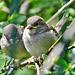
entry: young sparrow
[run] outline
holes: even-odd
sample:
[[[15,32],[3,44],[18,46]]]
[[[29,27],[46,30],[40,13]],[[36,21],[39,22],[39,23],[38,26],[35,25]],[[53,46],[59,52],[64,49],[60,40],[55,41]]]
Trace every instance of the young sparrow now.
[[[37,57],[41,54],[46,52],[50,47],[57,39],[59,37],[57,37],[55,32],[51,27],[49,30],[49,28],[45,22],[44,19],[38,16],[34,16],[30,17],[27,21],[27,26],[24,31],[23,36],[23,41],[26,48],[29,53],[33,56]]]
[[[8,24],[10,25],[5,26],[3,30],[3,34],[1,40],[1,48],[4,50],[5,54],[13,58],[19,59],[23,59],[22,58],[30,56],[28,52],[26,50],[23,43],[22,38],[23,32],[23,28],[19,26],[12,24]]]

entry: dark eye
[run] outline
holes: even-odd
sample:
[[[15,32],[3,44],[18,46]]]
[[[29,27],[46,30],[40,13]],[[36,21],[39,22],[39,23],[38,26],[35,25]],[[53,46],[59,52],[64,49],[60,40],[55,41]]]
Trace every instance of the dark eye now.
[[[38,23],[35,23],[34,26],[38,26]]]

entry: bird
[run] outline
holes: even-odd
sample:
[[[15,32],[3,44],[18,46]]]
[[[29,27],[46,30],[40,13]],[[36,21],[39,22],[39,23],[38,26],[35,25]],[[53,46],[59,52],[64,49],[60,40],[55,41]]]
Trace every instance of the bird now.
[[[57,34],[52,27],[50,29],[43,18],[39,16],[35,15],[33,16],[29,18],[28,18],[27,22],[27,26],[25,28],[23,33],[23,37],[22,37],[25,47],[27,50],[31,55],[32,56],[36,57],[36,58],[40,56],[42,54],[46,52],[53,44],[58,38],[59,37],[55,34]]]
[[[18,26],[14,24],[10,24],[6,25],[3,29],[3,34],[1,40],[1,47],[4,52],[5,52],[6,56],[8,56],[12,58],[19,59],[20,60],[21,59],[30,57],[30,56],[29,52],[25,49],[22,38],[23,32],[23,27],[22,26]]]

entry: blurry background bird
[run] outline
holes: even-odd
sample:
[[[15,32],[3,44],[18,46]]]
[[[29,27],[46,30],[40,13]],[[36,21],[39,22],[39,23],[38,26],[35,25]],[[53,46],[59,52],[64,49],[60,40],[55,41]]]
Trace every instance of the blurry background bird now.
[[[3,34],[1,40],[1,47],[4,51],[6,55],[12,57],[13,58],[20,59],[30,57],[30,55],[26,50],[23,43],[22,39],[23,31],[23,27],[12,24],[8,24],[10,25],[5,26],[3,30]]]

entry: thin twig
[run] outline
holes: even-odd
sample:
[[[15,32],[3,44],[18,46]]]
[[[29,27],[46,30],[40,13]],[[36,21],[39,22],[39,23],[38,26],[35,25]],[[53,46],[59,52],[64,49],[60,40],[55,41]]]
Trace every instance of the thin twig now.
[[[59,42],[63,35],[61,35],[58,39],[57,41],[56,39],[56,41],[48,50],[45,54],[48,55],[52,50],[58,42]]]
[[[59,33],[63,26],[66,22],[67,21],[67,17],[63,17],[56,25],[54,28],[55,28],[58,34],[59,34]]]
[[[66,49],[64,50],[70,50],[74,48],[75,48],[75,46],[73,45],[71,46],[70,46]]]
[[[38,64],[37,63],[36,61],[35,64],[37,71],[37,75],[40,75],[40,69]]]
[[[5,67],[1,70],[3,74],[5,71],[11,70],[9,69],[13,68],[15,69],[19,67],[16,63],[15,65],[13,64],[10,65],[9,63],[9,65]],[[28,60],[27,60],[23,62],[21,64],[20,62],[20,67],[26,66],[28,64]]]
[[[29,65],[28,61],[29,63],[29,59],[33,58],[31,57],[25,61],[21,62],[19,66],[18,63],[16,64],[11,63],[14,61],[12,60],[9,65],[5,67],[1,70],[3,74],[5,71],[11,70],[9,69],[13,68],[16,69],[17,68],[26,66],[28,63]],[[35,63],[34,58],[31,62],[31,64],[34,64]]]
[[[46,22],[47,24],[51,22],[54,18],[58,16],[62,11],[63,10],[73,2],[75,0],[70,0],[70,1],[63,6],[63,7],[58,10],[58,12],[57,12]]]
[[[28,0],[26,0],[22,3],[19,13],[24,14],[26,15],[27,13],[28,7],[29,9],[29,4],[30,4]]]

